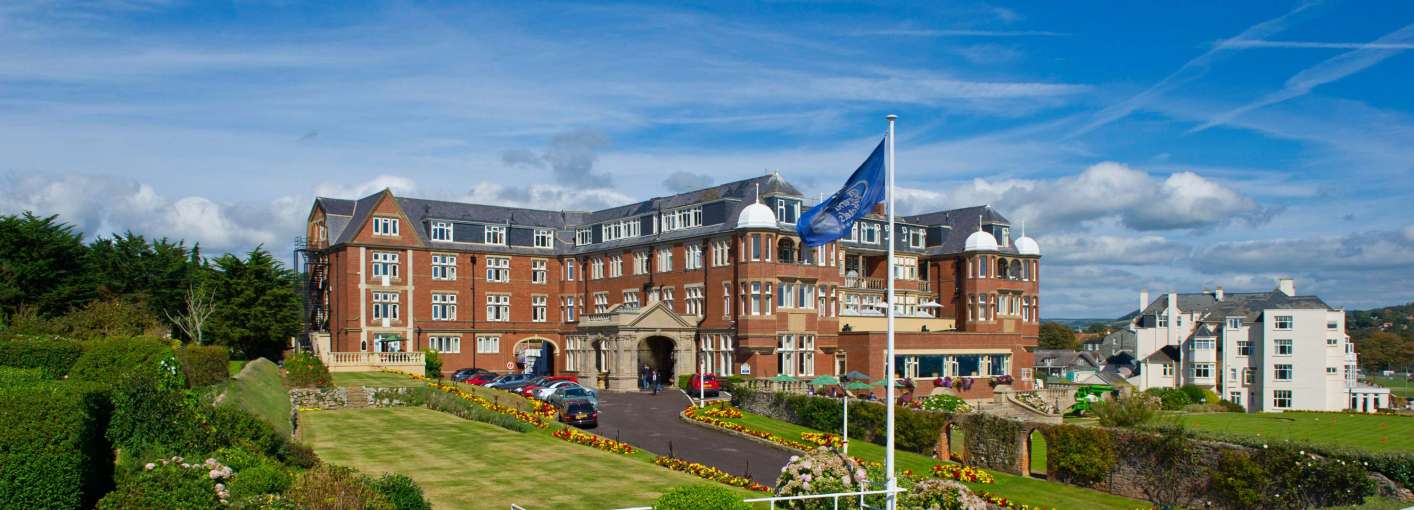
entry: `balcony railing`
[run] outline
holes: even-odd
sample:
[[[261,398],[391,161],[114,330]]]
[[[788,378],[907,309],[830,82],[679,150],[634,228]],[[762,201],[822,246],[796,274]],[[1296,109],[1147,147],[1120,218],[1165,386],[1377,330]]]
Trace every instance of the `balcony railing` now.
[[[400,367],[409,366],[420,367],[424,365],[424,353],[420,352],[326,352],[321,354],[322,361],[331,368],[340,367]]]
[[[877,290],[887,290],[887,280],[880,278],[856,277],[850,277],[846,276],[844,280],[844,287],[856,289]]]

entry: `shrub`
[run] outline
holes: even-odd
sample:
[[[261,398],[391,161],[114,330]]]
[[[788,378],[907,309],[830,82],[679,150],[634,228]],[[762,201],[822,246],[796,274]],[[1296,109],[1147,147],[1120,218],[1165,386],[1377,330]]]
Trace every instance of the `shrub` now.
[[[431,349],[424,349],[424,375],[429,378],[436,379],[441,379],[443,363],[438,352]]]
[[[388,499],[396,510],[431,510],[431,505],[424,498],[422,490],[418,484],[409,477],[401,474],[387,473],[373,482],[373,488]]]
[[[1229,508],[1241,509],[1261,507],[1263,501],[1263,492],[1267,474],[1263,468],[1251,459],[1251,455],[1238,451],[1224,451],[1210,474],[1210,487],[1219,504]]]
[[[1242,413],[1246,412],[1245,408],[1241,405],[1227,400],[1219,400],[1218,403],[1219,408],[1224,412],[1231,412]]]
[[[207,451],[230,446],[240,447],[267,454],[278,454],[285,440],[282,436],[275,432],[272,426],[253,414],[235,405],[222,405],[201,407],[202,420],[206,425],[203,440]]]
[[[77,338],[86,339],[108,337],[146,335],[156,337],[170,333],[170,327],[157,317],[149,308],[139,301],[122,299],[106,299],[91,302],[78,309],[73,310],[52,322],[59,332]]]
[[[43,371],[38,368],[21,368],[0,366],[0,386],[11,386],[39,382],[45,379]]]
[[[1375,486],[1358,463],[1319,457],[1309,452],[1280,444],[1255,450],[1251,453],[1233,451],[1225,452],[1211,472],[1209,482],[1220,505],[1232,508],[1270,508],[1293,509],[1362,504],[1365,497],[1375,493]]]
[[[295,352],[285,358],[286,381],[292,387],[332,387],[332,378],[326,366],[316,356],[302,352]]]
[[[43,382],[0,386],[0,508],[53,509],[90,508],[111,486],[113,463],[112,450],[102,433],[108,416],[108,405],[103,390],[95,385],[66,382]]]
[[[1194,403],[1188,394],[1179,389],[1173,388],[1150,388],[1144,392],[1160,399],[1163,410],[1180,410],[1185,406]]]
[[[866,470],[853,460],[837,452],[822,447],[801,456],[792,456],[790,461],[782,470],[778,478],[775,492],[776,496],[794,496],[855,491],[870,485]],[[777,504],[778,508],[801,510],[812,510],[834,508],[830,500],[795,500]]]
[[[189,386],[195,388],[218,383],[227,380],[229,376],[229,350],[223,346],[212,346],[188,345],[176,351]]]
[[[263,461],[236,471],[234,476],[227,485],[232,500],[240,501],[249,499],[266,494],[282,494],[289,488],[293,478],[285,467],[266,457]]]
[[[307,445],[293,441],[284,441],[277,456],[288,465],[298,468],[306,469],[311,468],[319,464],[320,460],[313,448]]]
[[[1048,469],[1059,479],[1066,482],[1084,486],[1093,484],[1106,478],[1114,468],[1117,462],[1117,456],[1114,446],[1114,440],[1108,431],[1097,428],[1062,425],[1044,432],[1047,447]]]
[[[927,411],[944,412],[970,412],[972,409],[971,405],[961,398],[956,396],[944,394],[939,394],[922,398],[920,404],[922,408]]]
[[[139,374],[119,383],[112,391],[113,413],[106,435],[114,446],[130,451],[143,451],[161,455],[203,453],[196,450],[205,442],[197,425],[199,421],[198,403],[189,399],[182,390],[161,385],[154,374]]]
[[[1094,415],[1098,417],[1100,425],[1108,427],[1133,427],[1149,421],[1162,404],[1158,398],[1148,394],[1136,394],[1112,400],[1102,400],[1092,405],[1091,410]]]
[[[899,499],[899,508],[906,510],[968,510],[976,508],[991,508],[983,500],[975,495],[965,486],[955,480],[929,479],[916,483],[911,487]]]
[[[82,347],[78,342],[63,338],[16,337],[0,341],[0,366],[23,368],[38,368],[46,379],[60,379],[67,375],[83,353]]]
[[[186,468],[176,462],[168,464],[154,465],[153,469],[140,469],[124,477],[119,481],[117,489],[103,497],[96,506],[100,510],[121,510],[138,508],[149,509],[184,509],[217,508],[221,506],[221,500],[216,491],[215,484],[204,469]]]
[[[165,341],[152,337],[137,337],[125,338],[119,337],[91,341],[84,343],[84,353],[73,366],[69,374],[71,379],[111,383],[124,380],[135,374],[156,374],[159,369],[159,363],[173,352],[171,347]]]
[[[466,419],[490,424],[518,432],[525,432],[533,428],[531,425],[524,423],[509,415],[495,412],[453,395],[442,392],[423,388],[426,392],[426,407],[433,410],[450,414]]]
[[[354,508],[369,510],[393,510],[393,506],[387,497],[374,490],[368,477],[350,468],[324,464],[299,474],[285,495],[288,500],[304,510],[340,510]]]
[[[656,499],[652,506],[653,510],[748,510],[752,508],[731,490],[725,487],[704,485],[687,485],[673,488]]]

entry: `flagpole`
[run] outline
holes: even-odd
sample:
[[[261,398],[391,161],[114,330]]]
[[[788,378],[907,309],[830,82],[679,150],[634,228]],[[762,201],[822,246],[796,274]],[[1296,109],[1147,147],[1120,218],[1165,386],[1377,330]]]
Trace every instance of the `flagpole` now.
[[[886,155],[888,232],[887,237],[888,248],[887,253],[887,346],[886,350],[887,372],[885,379],[887,383],[886,447],[887,501],[886,510],[897,510],[897,480],[895,476],[895,370],[895,285],[894,264],[896,235],[895,231],[894,154],[894,126],[897,115],[887,115],[888,125]]]

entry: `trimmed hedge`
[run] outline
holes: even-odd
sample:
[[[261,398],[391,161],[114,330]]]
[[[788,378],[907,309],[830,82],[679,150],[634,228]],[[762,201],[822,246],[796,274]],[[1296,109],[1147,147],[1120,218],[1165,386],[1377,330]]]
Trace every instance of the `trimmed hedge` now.
[[[1407,488],[1414,488],[1414,453],[1379,452],[1310,443],[1286,441],[1273,441],[1259,437],[1206,431],[1196,433],[1200,437],[1249,447],[1257,450],[1273,446],[1295,447],[1299,450],[1314,453],[1325,457],[1362,465],[1371,471],[1377,472]]]
[[[699,485],[678,486],[665,493],[655,500],[652,506],[653,510],[748,510],[752,507],[743,501],[739,496],[729,489],[719,486]]]
[[[294,352],[284,358],[284,366],[286,373],[286,381],[290,387],[329,387],[333,385],[331,374],[325,365],[315,356],[302,352]]]
[[[8,339],[0,340],[0,366],[22,368],[35,368],[40,369],[44,377],[50,379],[60,379],[69,373],[71,369],[83,354],[83,348],[79,342],[61,338],[17,337]]]
[[[389,499],[395,510],[431,510],[431,505],[424,497],[422,488],[408,476],[402,474],[386,473],[372,483],[374,489]]]
[[[40,368],[21,368],[0,366],[0,386],[11,386],[39,382],[45,380],[44,374]]]
[[[1061,425],[1043,431],[1047,448],[1048,472],[1061,481],[1083,486],[1089,486],[1103,480],[1115,469],[1117,462],[1117,453],[1114,445],[1115,439],[1109,431],[1101,428]]]
[[[193,388],[211,385],[227,380],[229,376],[229,349],[223,346],[212,346],[188,345],[175,351],[179,360],[189,386]]]
[[[161,360],[173,354],[173,350],[167,342],[154,337],[116,337],[85,342],[84,353],[73,366],[69,373],[70,379],[85,381],[102,382],[111,384],[125,380],[134,375],[157,374]]]
[[[53,509],[91,508],[102,495],[110,489],[114,462],[112,450],[104,436],[109,410],[103,389],[96,385],[67,382],[43,382],[34,384],[0,386],[0,508]]]

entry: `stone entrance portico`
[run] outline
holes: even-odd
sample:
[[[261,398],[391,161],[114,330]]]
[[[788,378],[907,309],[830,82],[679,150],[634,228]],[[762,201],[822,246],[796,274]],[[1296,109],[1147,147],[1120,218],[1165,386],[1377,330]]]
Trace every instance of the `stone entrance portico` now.
[[[696,336],[697,328],[693,318],[686,318],[677,314],[659,301],[641,308],[629,308],[619,305],[604,313],[583,315],[579,323],[578,334],[586,340],[576,354],[580,359],[588,361],[579,367],[579,377],[582,382],[612,391],[638,391],[638,369],[644,362],[652,366],[658,361],[642,357],[653,353],[651,345],[671,350],[666,353],[671,361],[672,373],[665,381],[671,384],[679,375],[694,374]]]

